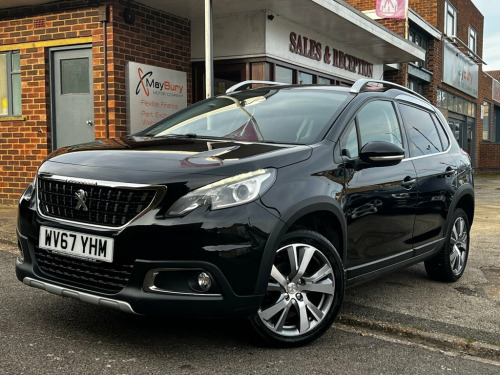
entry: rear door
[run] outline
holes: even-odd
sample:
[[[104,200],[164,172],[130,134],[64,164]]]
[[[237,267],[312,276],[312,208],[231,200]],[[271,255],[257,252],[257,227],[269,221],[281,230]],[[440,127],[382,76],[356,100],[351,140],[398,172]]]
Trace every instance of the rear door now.
[[[452,198],[456,190],[457,165],[451,154],[447,152],[450,147],[450,141],[442,125],[431,111],[413,105],[400,103],[398,107],[402,116],[408,135],[409,149],[411,160],[415,167],[418,182],[417,187],[419,194],[419,203],[416,209],[416,213],[413,243],[415,256],[431,251],[441,244],[443,239],[445,221]]]

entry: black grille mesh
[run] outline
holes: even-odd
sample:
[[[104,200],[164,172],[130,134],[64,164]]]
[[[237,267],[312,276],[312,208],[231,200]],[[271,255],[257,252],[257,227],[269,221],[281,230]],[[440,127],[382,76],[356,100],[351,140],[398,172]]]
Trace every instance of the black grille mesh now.
[[[79,183],[48,179],[38,177],[38,196],[40,203],[39,207],[42,213],[47,216],[79,222],[114,227],[119,227],[126,224],[148,207],[154,198],[156,191],[152,189],[141,189],[119,188],[95,185],[88,185]],[[76,194],[81,190],[86,194],[85,207],[78,205],[79,201]]]
[[[118,292],[124,288],[128,282],[134,265],[115,262],[111,263],[87,261],[82,259],[61,256],[55,253],[36,247],[35,253],[39,269],[46,274],[72,282],[100,289],[105,292]]]

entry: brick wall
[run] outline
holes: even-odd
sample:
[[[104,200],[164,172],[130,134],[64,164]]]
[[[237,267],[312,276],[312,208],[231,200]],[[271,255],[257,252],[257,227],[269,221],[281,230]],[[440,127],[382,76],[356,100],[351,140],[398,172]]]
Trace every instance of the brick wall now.
[[[487,73],[498,81],[500,81],[500,70],[493,71],[493,70],[491,71],[487,71]],[[486,67],[487,69],[487,66]]]
[[[479,167],[475,169],[477,173],[484,174],[500,174],[500,143],[483,140],[482,135],[485,126],[488,126],[490,131],[490,138],[494,133],[494,129],[495,125],[494,120],[494,112],[495,103],[492,99],[492,78],[490,77],[492,72],[487,72],[489,76],[483,73],[480,74],[480,90],[479,97],[487,100],[491,105],[491,110],[488,123],[485,123],[483,119],[479,121],[481,134],[481,138],[478,138],[479,142],[478,153],[479,151]]]
[[[0,118],[0,205],[10,205],[15,203],[34,176],[37,168],[51,149],[50,79],[49,64],[49,48],[78,43],[92,43],[95,115],[94,120],[96,140],[106,135],[105,119],[103,26],[98,17],[98,7],[87,6],[88,0],[73,1],[60,1],[37,6],[20,7],[0,10],[0,37],[2,50],[20,50],[21,60],[22,118]],[[108,2],[110,11],[110,22],[107,26],[108,62],[108,103],[109,133],[111,137],[124,135],[126,131],[125,61],[132,61],[187,72],[187,86],[191,88],[190,42],[190,24],[187,20],[134,4],[135,20],[133,25],[125,23],[122,16],[127,0],[113,0]],[[189,89],[187,100],[191,103],[191,93]]]
[[[437,89],[440,88],[454,95],[475,103],[479,109],[485,97],[481,95],[477,98],[472,97],[442,82],[443,74],[443,42],[439,40],[431,40],[428,47],[428,68],[433,74],[432,82],[424,86],[424,96],[429,99],[432,104],[437,105]],[[458,12],[457,35],[460,40],[467,44],[469,39],[469,24],[478,32],[477,54],[482,57],[483,45],[483,31],[484,17],[474,5],[471,0],[450,0],[450,2]],[[418,14],[431,25],[444,33],[445,19],[445,0],[409,0],[409,7]],[[479,110],[477,110],[475,131],[476,143],[475,155],[476,166],[481,164],[484,159],[480,154],[480,143],[482,139],[482,123]],[[389,71],[384,74],[384,78],[402,85],[407,85],[407,66],[403,63],[400,72]],[[405,36],[405,21],[395,20],[379,20],[378,22],[401,36]],[[376,0],[346,0],[349,4],[362,11],[375,9]],[[491,96],[491,92],[486,98]]]

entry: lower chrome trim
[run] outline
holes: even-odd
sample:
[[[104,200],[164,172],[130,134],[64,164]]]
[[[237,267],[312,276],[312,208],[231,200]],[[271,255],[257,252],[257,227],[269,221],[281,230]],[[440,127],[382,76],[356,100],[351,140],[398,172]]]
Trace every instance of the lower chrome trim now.
[[[132,308],[127,302],[101,297],[86,293],[74,290],[37,280],[30,277],[25,277],[22,282],[29,286],[44,290],[50,293],[79,300],[84,302],[117,310],[124,312],[136,314]]]

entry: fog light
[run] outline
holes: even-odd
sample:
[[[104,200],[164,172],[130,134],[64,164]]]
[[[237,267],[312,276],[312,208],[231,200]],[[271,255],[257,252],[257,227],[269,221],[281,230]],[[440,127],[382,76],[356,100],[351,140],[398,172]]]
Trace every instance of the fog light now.
[[[198,276],[198,284],[200,288],[204,291],[208,291],[211,288],[212,282],[211,278],[209,274],[205,272],[201,272]]]

